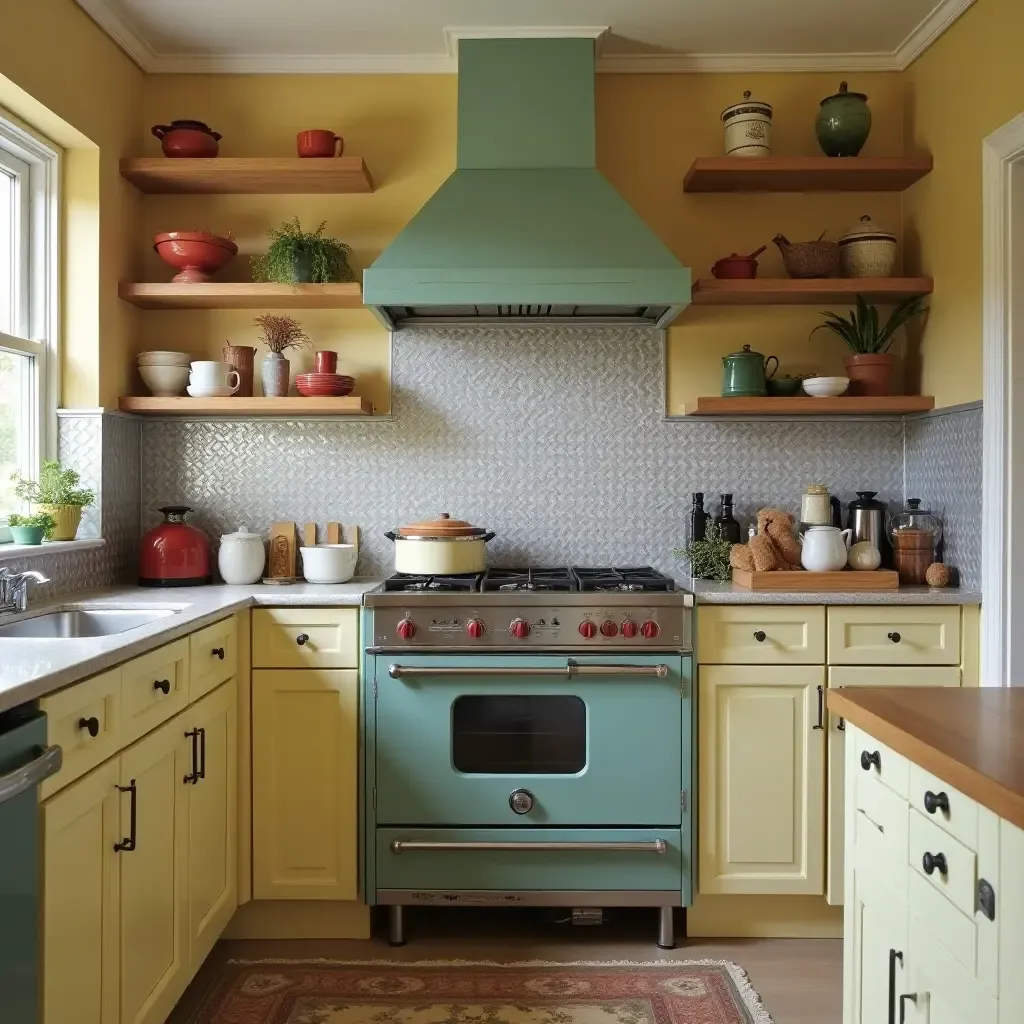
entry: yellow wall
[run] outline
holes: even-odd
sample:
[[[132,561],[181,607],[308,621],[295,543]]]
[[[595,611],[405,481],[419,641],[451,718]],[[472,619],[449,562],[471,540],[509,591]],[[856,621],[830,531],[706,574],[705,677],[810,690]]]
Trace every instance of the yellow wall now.
[[[1019,0],[978,0],[906,73],[906,118],[908,146],[933,153],[935,170],[905,194],[904,209],[909,268],[933,275],[936,283],[931,315],[920,350],[920,384],[924,393],[934,394],[940,407],[982,398],[982,139],[1024,110],[1024,70],[1019,45],[1024,36],[1024,4]]]

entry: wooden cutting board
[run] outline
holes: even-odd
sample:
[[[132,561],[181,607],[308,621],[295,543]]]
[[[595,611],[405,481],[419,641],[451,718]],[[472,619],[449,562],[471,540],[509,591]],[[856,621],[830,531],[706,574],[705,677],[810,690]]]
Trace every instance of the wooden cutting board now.
[[[847,570],[828,572],[793,571],[749,571],[733,568],[732,579],[734,584],[755,591],[806,592],[864,592],[897,590],[899,586],[898,573],[892,570],[859,571]]]
[[[294,522],[280,522],[272,524],[270,532],[269,551],[269,576],[273,578],[291,578],[295,576],[296,568],[296,528]]]

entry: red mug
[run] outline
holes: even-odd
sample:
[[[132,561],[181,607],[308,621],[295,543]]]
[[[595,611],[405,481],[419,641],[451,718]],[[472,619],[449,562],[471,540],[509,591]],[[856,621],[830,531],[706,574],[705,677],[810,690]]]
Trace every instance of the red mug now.
[[[297,142],[298,156],[306,158],[316,158],[340,156],[344,147],[344,142],[343,138],[328,130],[308,130],[297,133]]]
[[[335,374],[337,367],[338,353],[333,351],[317,351],[314,356],[314,372],[320,373]]]

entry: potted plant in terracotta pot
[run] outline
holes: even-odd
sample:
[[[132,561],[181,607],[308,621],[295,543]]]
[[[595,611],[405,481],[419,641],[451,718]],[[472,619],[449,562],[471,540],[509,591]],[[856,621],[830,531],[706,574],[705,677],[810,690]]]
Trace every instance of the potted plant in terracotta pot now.
[[[821,314],[828,319],[811,332],[826,328],[842,338],[852,353],[843,360],[850,381],[849,394],[863,396],[883,396],[889,394],[895,359],[888,351],[897,330],[914,318],[926,312],[922,297],[909,298],[895,307],[885,323],[880,325],[877,307],[868,304],[863,297],[857,295],[857,310],[850,310],[848,318],[828,311]]]
[[[83,508],[92,504],[95,499],[95,492],[79,488],[80,476],[76,471],[63,468],[58,460],[42,462],[38,482],[15,474],[11,477],[16,495],[24,501],[32,503],[38,512],[48,515],[54,521],[47,535],[49,540],[66,541],[75,540],[81,520]]]
[[[282,354],[289,349],[306,347],[311,341],[302,329],[298,321],[293,317],[270,314],[263,314],[255,318],[255,323],[260,329],[262,342],[270,350],[261,363],[261,374],[264,397],[283,397],[287,395],[289,387],[290,363]]]
[[[304,232],[297,217],[277,228],[270,229],[268,234],[272,241],[267,253],[250,258],[254,280],[288,284],[350,282],[357,279],[347,261],[352,248],[340,240],[322,235],[327,222],[322,222],[315,232]]]

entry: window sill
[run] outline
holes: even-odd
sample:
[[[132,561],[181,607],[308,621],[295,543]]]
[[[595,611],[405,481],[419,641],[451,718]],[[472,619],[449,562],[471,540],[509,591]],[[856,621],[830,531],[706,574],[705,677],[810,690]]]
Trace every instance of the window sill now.
[[[40,545],[30,545],[10,543],[0,544],[0,565],[7,561],[47,556],[57,556],[80,552],[105,546],[105,540],[101,538],[92,538],[79,540],[58,542],[45,542]]]

